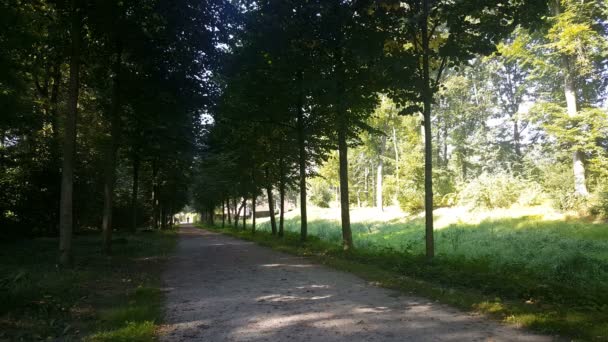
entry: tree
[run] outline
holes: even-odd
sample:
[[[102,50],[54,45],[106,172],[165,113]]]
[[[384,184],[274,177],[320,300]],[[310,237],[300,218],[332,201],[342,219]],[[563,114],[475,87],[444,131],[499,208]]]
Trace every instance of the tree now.
[[[434,257],[433,218],[433,193],[432,136],[431,132],[432,106],[444,72],[449,67],[454,67],[478,55],[486,55],[491,53],[502,38],[512,31],[519,22],[534,20],[543,9],[542,1],[514,2],[507,0],[498,1],[458,2],[423,0],[414,0],[400,3],[389,1],[383,2],[384,6],[396,20],[389,26],[394,33],[391,53],[404,56],[401,65],[412,76],[407,80],[412,80],[409,86],[400,79],[389,93],[405,108],[406,113],[421,111],[423,116],[425,147],[425,216],[426,254],[428,258]],[[412,71],[411,59],[415,59],[416,63]]]
[[[70,50],[69,85],[67,107],[65,119],[65,127],[63,145],[62,179],[61,186],[60,221],[60,244],[59,248],[60,254],[59,260],[62,265],[66,266],[71,263],[72,256],[71,251],[73,224],[73,211],[72,213],[74,161],[76,144],[76,124],[78,108],[78,103],[80,83],[80,62],[82,31],[82,9],[78,0],[71,0],[70,19],[71,23],[70,30],[71,45]]]

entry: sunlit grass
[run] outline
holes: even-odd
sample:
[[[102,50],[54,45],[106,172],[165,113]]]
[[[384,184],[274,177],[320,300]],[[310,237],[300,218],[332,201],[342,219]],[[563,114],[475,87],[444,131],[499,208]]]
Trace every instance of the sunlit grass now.
[[[374,220],[373,208],[354,216],[352,227],[356,248],[355,252],[345,253],[341,251],[341,230],[339,220],[329,219],[328,209],[314,210],[308,226],[310,241],[303,245],[298,242],[300,223],[297,213],[291,213],[284,228],[290,233],[282,242],[269,235],[269,223],[262,221],[258,226],[258,235],[251,237],[245,231],[237,234],[284,251],[318,257],[339,268],[358,273],[365,277],[378,278],[384,286],[412,288],[417,293],[436,298],[453,305],[486,313],[514,323],[550,333],[558,332],[591,340],[608,340],[608,224],[592,222],[562,215],[544,207],[537,207],[479,212],[470,212],[460,208],[436,211],[436,221],[443,223],[435,231],[436,257],[431,263],[424,258],[424,217],[393,217],[388,221],[377,210]],[[377,270],[385,270],[391,275],[369,276]],[[424,286],[417,285],[416,278],[429,283]],[[366,269],[351,264],[372,266]]]

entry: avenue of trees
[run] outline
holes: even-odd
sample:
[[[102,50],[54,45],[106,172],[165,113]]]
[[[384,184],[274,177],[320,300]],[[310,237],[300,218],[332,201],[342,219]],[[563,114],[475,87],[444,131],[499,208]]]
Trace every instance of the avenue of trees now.
[[[140,227],[165,227],[171,223],[171,217],[187,203],[192,164],[201,143],[201,115],[212,102],[216,89],[209,80],[216,58],[216,45],[221,34],[217,29],[222,19],[228,15],[228,9],[222,1],[163,1],[149,0],[102,1],[84,0],[57,1],[4,1],[0,2],[0,166],[0,224],[2,237],[43,235],[60,236],[60,262],[70,264],[72,236],[75,230],[98,229],[103,231],[104,251],[110,252],[113,229],[134,230]]]
[[[377,1],[355,0],[122,0],[41,0],[18,2],[0,0],[0,227],[2,236],[60,235],[60,263],[69,264],[72,232],[98,228],[104,235],[104,252],[111,252],[112,230],[169,226],[173,215],[190,202],[207,221],[239,226],[248,202],[255,211],[256,198],[266,198],[273,235],[283,236],[285,198],[297,191],[301,241],[307,240],[307,202],[322,206],[336,193],[339,198],[343,248],[355,248],[350,225],[350,207],[364,205],[381,207],[397,202],[407,212],[425,211],[427,258],[434,257],[433,208],[464,202],[475,207],[500,207],[517,202],[520,192],[536,189],[551,196],[562,209],[587,208],[595,213],[608,212],[608,119],[606,111],[608,12],[605,2],[594,0],[383,0]]]
[[[348,250],[354,247],[350,226],[349,208],[353,205],[382,205],[398,202],[406,212],[426,211],[426,257],[434,257],[433,207],[463,203],[479,207],[501,207],[516,203],[521,193],[537,190],[526,203],[535,204],[543,192],[555,197],[563,209],[592,208],[594,212],[605,210],[607,116],[605,108],[607,34],[605,5],[595,1],[552,0],[548,1],[266,1],[242,3],[237,28],[225,46],[226,58],[220,80],[221,96],[209,124],[205,156],[197,169],[195,199],[211,222],[217,209],[224,213],[222,219],[238,226],[234,218],[260,195],[268,199],[273,234],[283,235],[283,209],[286,189],[298,191],[302,241],[307,239],[307,198],[324,207],[335,192],[340,203],[343,247]]]

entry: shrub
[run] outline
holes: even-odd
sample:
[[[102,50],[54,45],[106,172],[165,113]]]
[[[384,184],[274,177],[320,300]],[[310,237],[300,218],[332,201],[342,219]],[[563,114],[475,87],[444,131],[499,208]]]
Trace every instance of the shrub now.
[[[604,185],[597,188],[590,197],[588,205],[589,207],[589,212],[591,215],[598,216],[604,218],[608,218],[608,185]]]
[[[475,208],[485,208],[489,209],[500,208],[507,208],[516,203],[524,205],[530,205],[539,204],[542,200],[542,188],[536,182],[517,177],[505,172],[490,174],[485,172],[465,185],[459,195],[459,204]]]
[[[332,192],[331,192],[328,184],[322,179],[314,179],[311,181],[310,200],[314,205],[323,208],[329,208],[329,204],[332,199]]]
[[[408,213],[413,214],[420,212],[424,209],[424,191],[413,187],[403,186],[399,191],[397,198],[400,208],[404,211]]]

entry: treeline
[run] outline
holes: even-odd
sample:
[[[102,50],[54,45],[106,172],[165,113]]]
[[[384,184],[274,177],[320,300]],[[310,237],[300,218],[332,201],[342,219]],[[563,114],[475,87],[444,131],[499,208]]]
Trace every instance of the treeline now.
[[[171,217],[187,203],[192,162],[201,145],[201,113],[212,104],[217,90],[210,78],[218,58],[217,45],[223,32],[218,31],[230,10],[223,1],[174,1],[152,0],[102,1],[84,0],[59,1],[4,1],[0,2],[0,164],[0,224],[2,236],[61,235],[61,263],[70,263],[72,231],[92,228],[104,230],[104,251],[109,252],[114,228],[129,230],[144,226],[165,227],[171,223]]]
[[[390,125],[374,125],[372,116],[382,94],[394,105],[392,117],[410,116],[420,118],[410,126],[422,125],[422,147],[416,143],[404,148],[423,154],[425,163],[414,170],[414,163],[397,171],[405,177],[397,186],[408,197],[424,193],[422,206],[426,211],[426,253],[429,258],[434,255],[433,220],[434,194],[444,181],[441,171],[449,164],[458,164],[463,179],[468,179],[484,167],[471,168],[478,155],[470,153],[472,132],[488,123],[481,115],[508,117],[509,125],[515,125],[512,137],[505,132],[476,143],[491,152],[493,146],[508,144],[513,153],[496,163],[523,171],[525,145],[531,144],[522,131],[528,123],[518,122],[519,107],[531,98],[542,100],[546,121],[538,120],[538,127],[546,127],[543,141],[568,150],[572,159],[577,195],[586,196],[586,155],[593,152],[548,128],[552,123],[566,129],[571,137],[588,128],[584,106],[598,105],[600,85],[606,78],[591,76],[603,70],[606,30],[602,20],[607,10],[595,1],[478,1],[474,2],[388,1],[260,1],[242,5],[236,32],[225,47],[229,53],[222,74],[222,95],[214,112],[207,143],[207,156],[199,161],[197,184],[196,199],[198,206],[208,212],[243,201],[265,193],[273,207],[273,189],[279,188],[279,207],[286,188],[295,188],[300,192],[301,240],[307,238],[307,180],[328,157],[337,148],[335,187],[339,189],[344,249],[353,248],[349,211],[352,200],[350,188],[357,188],[348,172],[357,172],[348,151],[361,142],[363,132],[376,138],[376,167],[381,169],[391,132],[386,130]],[[281,234],[282,210],[278,226],[271,216],[272,231]],[[548,109],[568,123],[548,119]],[[594,146],[601,146],[601,137],[595,135]],[[413,143],[413,138],[400,136],[403,142]],[[484,72],[484,84],[474,78]],[[483,72],[476,67],[482,60],[485,66]],[[483,56],[491,56],[496,62],[488,62]]]

